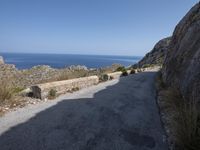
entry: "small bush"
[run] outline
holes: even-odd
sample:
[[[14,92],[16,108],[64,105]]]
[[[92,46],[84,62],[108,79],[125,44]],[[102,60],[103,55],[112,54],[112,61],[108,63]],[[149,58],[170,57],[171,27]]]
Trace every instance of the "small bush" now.
[[[123,66],[119,67],[115,70],[117,71],[121,71],[122,72],[126,71],[126,68]]]
[[[123,71],[121,76],[128,76],[128,72],[127,71]]]
[[[172,87],[167,87],[163,89],[161,88],[160,96],[161,94],[162,96],[162,107],[168,117],[167,122],[171,131],[171,136],[174,138],[172,139],[175,143],[175,147],[177,147],[177,149],[186,150],[200,150],[200,112],[198,108],[198,104],[193,97],[189,100],[186,100],[181,94],[181,93],[178,89],[170,88]]]
[[[106,74],[102,74],[104,75],[101,75],[99,79],[100,79],[101,82],[104,82],[109,80],[109,76]]]
[[[137,72],[133,69],[131,69],[130,74],[135,74]]]
[[[1,80],[0,83],[0,103],[5,102],[3,101],[9,100],[16,94],[23,90],[24,89],[19,87],[15,87],[9,82],[11,81]]]
[[[71,91],[76,92],[74,91],[79,91],[79,87],[75,87],[71,89],[73,90]]]
[[[0,88],[0,101],[3,102],[6,100],[12,99],[10,98],[14,95],[13,94],[10,87],[4,86],[6,85],[1,85]]]
[[[57,91],[55,89],[51,89],[48,94],[48,98],[50,99],[54,99],[56,96]]]
[[[151,64],[145,64],[141,67],[144,68],[148,68],[152,66]]]

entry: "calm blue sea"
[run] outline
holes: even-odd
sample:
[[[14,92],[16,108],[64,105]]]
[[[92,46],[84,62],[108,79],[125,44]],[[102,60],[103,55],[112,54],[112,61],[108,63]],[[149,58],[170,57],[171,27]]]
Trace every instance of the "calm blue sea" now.
[[[84,55],[64,54],[41,54],[11,53],[0,53],[4,58],[5,62],[9,64],[15,64],[15,66],[19,69],[27,69],[37,65],[48,65],[55,68],[61,68],[72,65],[84,65],[88,67],[89,68],[97,68],[109,66],[115,63],[121,64],[125,66],[128,66],[133,64],[137,62],[141,59],[141,57],[131,56],[113,56],[93,55]]]

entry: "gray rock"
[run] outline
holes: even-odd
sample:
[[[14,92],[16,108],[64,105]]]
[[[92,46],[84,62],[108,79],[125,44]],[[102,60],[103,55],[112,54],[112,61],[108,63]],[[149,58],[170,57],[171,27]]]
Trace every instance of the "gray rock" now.
[[[4,60],[2,56],[0,56],[0,64],[4,64]]]
[[[139,67],[143,67],[143,66],[148,64],[149,65],[159,65],[163,64],[163,61],[166,55],[170,41],[171,41],[171,37],[167,37],[169,38],[165,38],[159,41],[155,46],[152,51],[146,54],[144,58],[140,61],[139,62],[137,65]]]
[[[87,70],[89,69],[85,66],[77,65],[78,66],[72,65],[67,68],[70,70]]]
[[[194,6],[180,22],[176,27],[176,28],[173,34],[169,49],[167,52],[166,59],[165,59],[162,72],[164,81],[168,86],[171,86],[180,89],[180,91],[185,98],[189,100],[194,98],[198,101],[200,101],[200,2]]]

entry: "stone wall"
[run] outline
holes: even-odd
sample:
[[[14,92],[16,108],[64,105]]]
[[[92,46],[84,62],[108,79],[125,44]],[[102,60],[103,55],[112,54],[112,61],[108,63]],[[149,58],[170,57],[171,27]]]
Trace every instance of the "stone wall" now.
[[[0,81],[9,79],[9,80],[14,86],[26,88],[33,85],[43,83],[55,81],[65,80],[70,79],[84,77],[96,75],[99,75],[112,72],[117,69],[120,65],[116,64],[114,64],[111,66],[103,68],[95,69],[87,69],[87,67],[83,66],[70,66],[66,68],[58,69],[52,68],[49,66],[45,65],[35,66],[30,69],[19,70],[14,66],[16,65],[8,64],[1,64],[0,67]]]
[[[123,72],[115,72],[113,73],[109,73],[107,74],[110,80],[111,79],[117,79],[121,77],[122,73]]]
[[[39,84],[31,87],[31,89],[33,93],[33,97],[43,99],[47,98],[49,95],[50,90],[55,90],[57,95],[66,93],[70,91],[73,91],[73,89],[80,89],[85,88],[90,86],[95,85],[99,83],[99,78],[96,76],[89,76],[91,77],[86,77],[74,79],[61,81],[51,82],[49,83]]]

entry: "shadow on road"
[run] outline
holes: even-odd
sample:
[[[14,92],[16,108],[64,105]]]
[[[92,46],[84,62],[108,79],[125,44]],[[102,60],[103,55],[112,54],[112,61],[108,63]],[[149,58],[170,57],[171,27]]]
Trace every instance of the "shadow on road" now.
[[[162,140],[163,130],[162,130],[155,99],[155,94],[154,81],[155,73],[151,72],[142,73],[121,78],[117,84],[110,86],[94,94],[92,98],[87,98],[62,100],[55,105],[45,110],[40,112],[35,116],[31,118],[26,122],[11,128],[0,136],[0,149],[3,150],[91,150],[123,150],[127,150],[131,149],[138,150],[148,149],[163,150],[167,149],[165,144]]]

